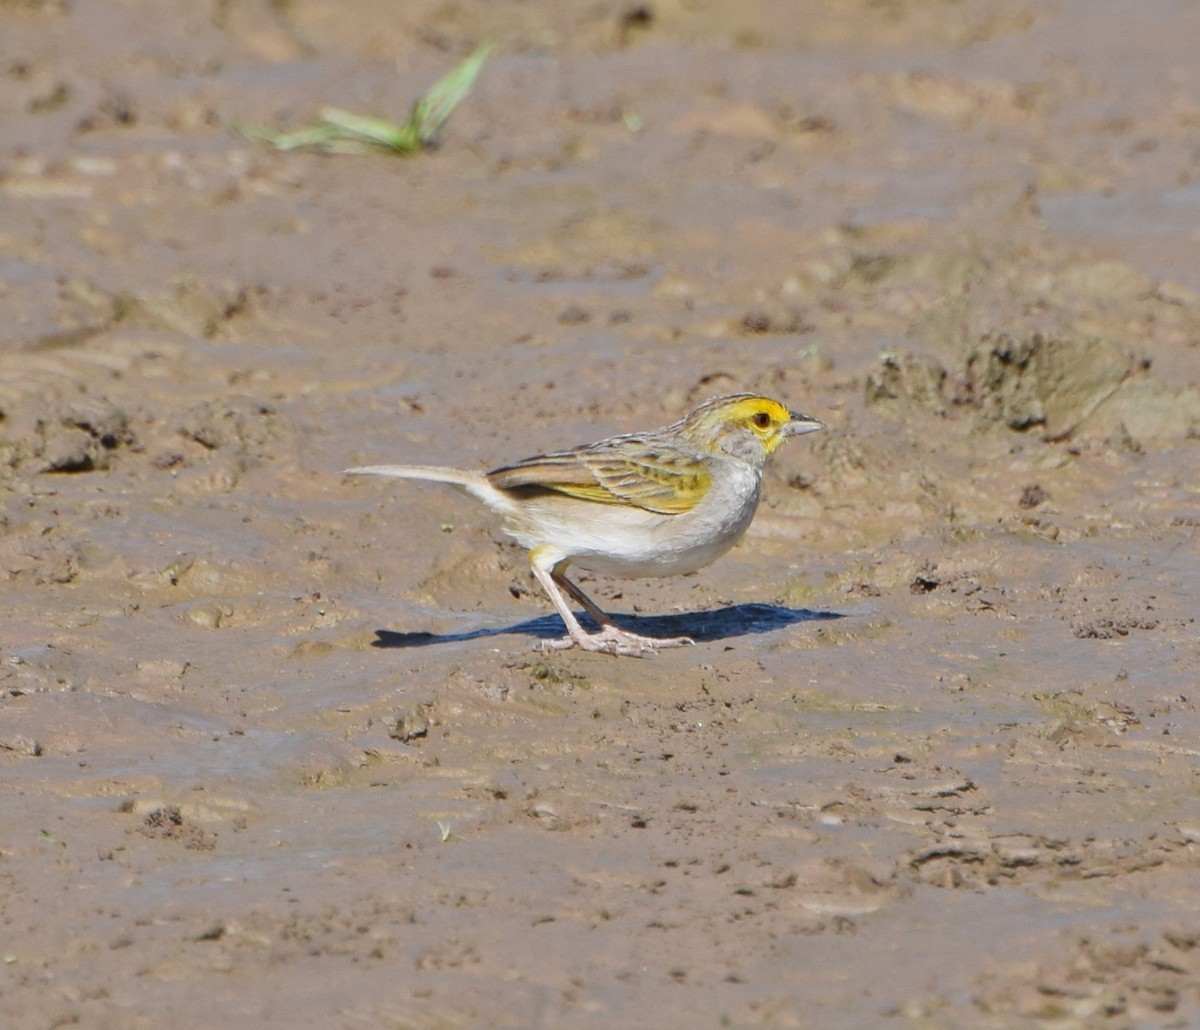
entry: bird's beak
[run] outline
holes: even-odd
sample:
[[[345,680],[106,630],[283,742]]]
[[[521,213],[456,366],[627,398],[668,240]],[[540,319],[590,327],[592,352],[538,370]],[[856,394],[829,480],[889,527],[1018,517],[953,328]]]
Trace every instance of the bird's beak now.
[[[790,410],[789,414],[790,418],[783,430],[786,436],[807,434],[823,428],[823,423],[813,418]]]

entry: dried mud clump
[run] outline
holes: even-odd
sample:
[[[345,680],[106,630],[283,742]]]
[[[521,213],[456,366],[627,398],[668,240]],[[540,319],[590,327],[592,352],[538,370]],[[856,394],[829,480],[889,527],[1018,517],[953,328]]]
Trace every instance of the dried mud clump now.
[[[404,743],[409,743],[417,739],[423,738],[428,735],[430,726],[429,705],[417,702],[396,716],[394,722],[389,729],[389,736]]]
[[[186,821],[180,808],[173,805],[157,808],[147,814],[138,832],[152,839],[177,840],[190,850],[213,850],[216,845],[216,834]]]
[[[1125,617],[1103,617],[1076,624],[1073,629],[1074,637],[1081,639],[1111,639],[1127,636],[1134,630],[1152,630],[1158,628],[1160,621],[1152,617],[1141,617],[1127,616]]]
[[[77,544],[58,536],[56,529],[32,539],[26,534],[9,532],[0,537],[0,582],[9,582],[22,577],[35,586],[71,583],[78,577],[81,565],[81,555]],[[0,531],[8,528],[0,523]]]
[[[148,291],[126,301],[129,315],[187,337],[210,339],[218,335],[227,324],[247,308],[249,291],[229,282],[204,282],[185,276],[177,279],[161,291]]]
[[[272,405],[245,397],[233,397],[217,401],[204,402],[192,408],[184,417],[177,428],[183,436],[201,445],[207,450],[232,449],[240,454],[257,454],[276,437],[276,412]]]
[[[1134,452],[1150,441],[1170,443],[1200,436],[1200,391],[1193,387],[1175,390],[1149,375],[1149,361],[1139,361],[1125,348],[1107,340],[1058,338],[1036,333],[1020,338],[1003,333],[989,333],[968,350],[961,370],[948,369],[933,357],[905,352],[884,352],[866,378],[864,396],[867,405],[903,405],[943,416],[964,410],[973,412],[987,424],[999,424],[1017,432],[1038,431],[1043,439],[1052,443],[1085,434],[1121,442]]]
[[[118,451],[134,444],[134,436],[125,414],[104,398],[89,398],[60,405],[46,404],[43,398],[26,398],[25,402],[8,411],[0,411],[0,464],[13,468],[28,467],[37,472],[73,473],[107,469]]]
[[[878,367],[869,372],[866,383],[866,402],[871,405],[901,400],[925,409],[941,412],[946,408],[943,392],[948,373],[944,367],[933,358],[904,352],[886,352],[880,355]]]
[[[1033,976],[1025,965],[996,971],[974,1000],[981,1010],[1011,1013],[1040,1025],[1085,1026],[1194,1026],[1189,1018],[1200,998],[1197,985],[1200,974],[1200,936],[1194,928],[1170,928],[1158,934],[1132,934],[1125,927],[1117,931],[1108,928],[1061,942],[1056,955],[1040,965]]]
[[[969,401],[990,417],[1018,431],[1040,426],[1046,440],[1059,440],[1072,434],[1104,401],[1114,394],[1133,371],[1132,357],[1122,348],[1103,340],[1051,339],[1037,332],[1019,340],[1002,333],[984,337],[968,354],[965,371],[965,384]]]
[[[1023,509],[1029,510],[1037,507],[1046,502],[1049,496],[1045,489],[1039,484],[1034,483],[1026,486],[1022,491],[1018,500],[1018,506]]]

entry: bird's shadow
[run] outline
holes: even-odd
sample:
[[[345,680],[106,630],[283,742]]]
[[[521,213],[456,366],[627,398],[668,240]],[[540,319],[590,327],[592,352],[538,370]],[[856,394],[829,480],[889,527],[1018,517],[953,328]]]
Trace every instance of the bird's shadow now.
[[[777,605],[749,603],[690,613],[644,616],[622,615],[615,620],[623,628],[647,637],[689,637],[697,642],[709,642],[769,632],[803,622],[833,620],[845,617],[835,612],[790,608]],[[467,641],[511,634],[522,634],[543,640],[560,639],[566,631],[557,615],[547,615],[507,626],[482,628],[457,633],[407,632],[379,629],[371,646],[378,648],[415,648]],[[587,615],[580,618],[588,623]]]

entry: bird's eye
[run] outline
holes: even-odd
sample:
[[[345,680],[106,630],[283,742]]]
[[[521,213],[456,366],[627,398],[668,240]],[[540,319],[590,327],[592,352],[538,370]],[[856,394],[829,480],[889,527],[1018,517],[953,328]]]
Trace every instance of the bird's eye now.
[[[760,411],[753,415],[751,421],[756,428],[763,430],[767,429],[772,422],[768,413]]]

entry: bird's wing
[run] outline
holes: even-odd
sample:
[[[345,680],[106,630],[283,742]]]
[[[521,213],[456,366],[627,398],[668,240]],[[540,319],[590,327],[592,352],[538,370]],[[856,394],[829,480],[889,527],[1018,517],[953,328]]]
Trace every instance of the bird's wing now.
[[[519,492],[543,490],[598,503],[635,506],[656,513],[672,515],[683,514],[693,509],[711,487],[711,473],[700,456],[658,439],[628,436],[617,438],[584,448],[536,456],[489,472],[487,478],[497,489]]]

